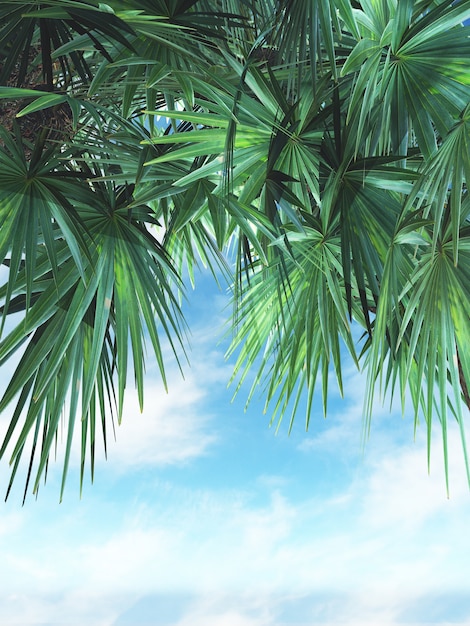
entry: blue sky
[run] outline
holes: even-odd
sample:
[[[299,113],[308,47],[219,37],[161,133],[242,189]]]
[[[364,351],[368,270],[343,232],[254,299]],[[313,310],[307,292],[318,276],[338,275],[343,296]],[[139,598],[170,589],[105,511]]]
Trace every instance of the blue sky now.
[[[20,478],[0,516],[0,624],[82,624],[113,626],[145,624],[187,626],[273,626],[285,624],[439,624],[470,623],[470,499],[457,430],[449,428],[451,499],[446,496],[439,431],[435,432],[430,476],[427,472],[424,427],[413,441],[413,417],[375,407],[371,437],[363,454],[361,446],[361,411],[365,381],[346,363],[346,400],[332,395],[328,419],[324,420],[319,406],[306,434],[301,413],[289,437],[284,423],[276,434],[263,410],[262,398],[255,398],[245,414],[244,403],[248,388],[231,404],[232,390],[226,388],[232,365],[224,361],[223,322],[227,298],[204,277],[185,310],[192,327],[192,366],[183,382],[176,368],[169,366],[170,393],[162,391],[156,368],[149,361],[145,412],[139,414],[135,392],[129,389],[124,420],[110,444],[107,462],[100,454],[93,486],[87,479],[81,500],[78,491],[78,452],[73,457],[64,500],[59,504],[61,457],[50,468],[47,484],[21,508],[22,486]],[[0,492],[4,494],[10,472],[4,460],[0,466]],[[8,369],[3,367],[0,384],[7,382]],[[4,433],[9,415],[3,415],[0,426]]]

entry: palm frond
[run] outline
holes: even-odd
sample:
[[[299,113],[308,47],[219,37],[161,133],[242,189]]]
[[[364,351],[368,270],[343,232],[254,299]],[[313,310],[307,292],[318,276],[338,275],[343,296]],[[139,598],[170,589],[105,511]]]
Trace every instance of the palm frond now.
[[[179,360],[185,356],[186,328],[180,308],[185,291],[184,277],[194,284],[198,263],[209,266],[218,281],[222,275],[233,287],[232,346],[237,388],[251,377],[250,398],[261,388],[274,421],[290,411],[290,424],[303,405],[307,427],[319,387],[325,414],[332,371],[342,392],[344,351],[369,377],[364,411],[368,430],[376,390],[400,397],[404,411],[409,393],[416,425],[425,417],[430,452],[433,419],[439,418],[447,464],[447,419],[457,419],[465,452],[465,410],[470,407],[469,312],[470,137],[468,25],[470,1],[431,0],[294,2],[290,0],[143,0],[139,4],[124,0],[57,0],[35,1],[9,0],[0,5],[0,261],[9,273],[0,290],[0,366],[20,358],[0,403],[1,412],[13,405],[13,414],[0,453],[12,463],[11,485],[28,453],[26,481],[36,492],[61,428],[66,433],[62,487],[63,493],[77,424],[81,420],[81,483],[88,458],[93,475],[96,442],[101,429],[105,449],[111,420],[121,420],[128,379],[133,376],[141,408],[144,400],[145,346],[150,345],[164,382],[167,351]],[[366,331],[358,346],[353,341],[356,324]]]

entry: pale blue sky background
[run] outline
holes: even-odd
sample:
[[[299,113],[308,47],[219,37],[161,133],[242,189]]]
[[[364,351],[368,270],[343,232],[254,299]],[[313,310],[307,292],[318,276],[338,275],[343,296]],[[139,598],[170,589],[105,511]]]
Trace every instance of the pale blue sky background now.
[[[59,504],[61,460],[51,465],[47,484],[21,508],[22,486],[21,477],[0,514],[0,624],[82,624],[116,626],[144,624],[187,626],[261,626],[318,624],[470,624],[470,494],[466,482],[457,429],[450,428],[451,498],[446,497],[439,432],[434,437],[431,476],[427,474],[424,427],[414,443],[412,418],[376,407],[371,438],[363,456],[361,448],[361,411],[365,381],[348,365],[345,401],[333,395],[328,419],[324,421],[319,407],[306,434],[301,413],[289,438],[285,423],[276,435],[262,411],[262,399],[255,399],[245,414],[243,408],[247,387],[233,404],[226,386],[232,369],[223,356],[226,345],[216,343],[222,336],[223,309],[229,300],[205,277],[186,310],[193,332],[192,366],[183,382],[176,369],[169,367],[170,394],[163,393],[155,369],[149,362],[145,413],[139,415],[135,393],[130,389],[124,422],[117,430],[117,442],[110,441],[108,461],[99,458],[93,487],[86,480],[82,500],[78,493],[78,454],[73,459],[63,503]],[[0,464],[0,491],[3,495],[10,475],[6,461]],[[7,382],[7,367],[0,372],[0,386]],[[5,431],[8,415],[0,416],[1,434]]]

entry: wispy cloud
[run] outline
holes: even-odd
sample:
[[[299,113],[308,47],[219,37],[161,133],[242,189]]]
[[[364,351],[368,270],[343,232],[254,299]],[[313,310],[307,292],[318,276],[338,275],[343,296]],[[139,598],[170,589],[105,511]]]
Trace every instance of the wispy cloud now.
[[[36,619],[17,597],[16,611],[35,624],[41,624],[40,615],[78,615],[92,625],[132,623],[132,605],[145,596],[188,593],[195,597],[182,614],[176,610],[174,624],[181,626],[204,624],[251,626],[309,623],[394,624],[417,621],[416,612],[420,609],[422,622],[434,620],[437,608],[426,600],[441,591],[441,607],[469,594],[467,558],[470,548],[466,524],[470,510],[470,502],[463,479],[456,479],[452,500],[446,500],[440,470],[428,478],[415,448],[395,445],[368,458],[359,475],[319,502],[305,491],[305,498],[294,501],[289,494],[289,485],[261,480],[250,489],[235,490],[182,487],[168,482],[148,492],[146,501],[136,499],[136,494],[123,494],[119,519],[114,520],[114,507],[90,506],[85,515],[94,515],[97,523],[73,543],[74,530],[79,528],[80,520],[69,521],[69,535],[64,536],[62,516],[37,529],[39,544],[30,545],[22,562],[12,560],[5,538],[13,548],[15,533],[11,526],[5,527],[3,556],[7,558],[10,576],[24,581],[22,588],[29,593],[43,591]],[[1,601],[12,613],[15,602],[11,586]],[[459,442],[451,436],[452,454]],[[119,619],[126,613],[128,622]]]
[[[116,443],[111,441],[109,447],[109,455],[118,471],[126,471],[132,467],[171,465],[184,463],[206,453],[217,440],[215,428],[210,426],[212,414],[210,409],[204,407],[207,392],[192,376],[183,381],[175,376],[171,382],[170,392],[166,393],[161,383],[147,380],[144,412],[140,414],[135,390],[129,390],[125,403],[124,418],[120,426],[116,428]]]

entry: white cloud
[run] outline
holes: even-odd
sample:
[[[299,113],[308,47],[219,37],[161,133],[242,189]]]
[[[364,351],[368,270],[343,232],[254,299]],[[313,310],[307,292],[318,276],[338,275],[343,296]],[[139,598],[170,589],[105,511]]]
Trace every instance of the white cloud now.
[[[28,545],[22,562],[9,558],[8,550],[2,552],[11,577],[44,594],[35,619],[28,606],[16,605],[16,610],[37,625],[49,615],[78,615],[91,624],[109,624],[144,594],[175,592],[179,590],[195,593],[199,599],[178,622],[178,626],[221,624],[225,626],[279,625],[275,615],[285,614],[290,605],[294,615],[303,596],[311,603],[302,613],[326,623],[397,624],[407,620],[402,615],[420,598],[453,591],[469,592],[467,559],[470,543],[466,527],[470,504],[464,481],[458,477],[452,499],[446,500],[440,471],[428,479],[417,449],[396,446],[378,452],[366,461],[358,477],[336,493],[319,501],[305,493],[303,500],[293,502],[286,485],[261,479],[252,490],[218,490],[183,488],[168,484],[150,494],[145,504],[131,499],[126,513],[115,523],[112,510],[96,510],[96,524],[74,544],[72,528],[69,536],[62,534],[63,518],[51,519],[47,532],[38,528],[38,539],[46,545]],[[12,588],[6,588],[8,606],[13,610]],[[256,607],[246,591],[264,600]],[[452,454],[459,442],[452,438]],[[267,490],[260,504],[260,490]],[[10,527],[4,532],[16,535]],[[109,600],[116,593],[116,604]]]
[[[167,372],[168,384],[168,394],[164,388],[157,367],[152,368],[146,377],[145,388],[144,411],[140,415],[136,390],[130,387],[126,391],[122,424],[116,428],[116,444],[109,445],[109,459],[120,472],[132,467],[171,465],[184,463],[206,454],[218,439],[217,425],[213,421],[214,413],[221,408],[214,406],[214,399],[221,396],[229,378],[229,368],[225,362],[221,351],[214,348],[215,339],[213,327],[198,328],[192,335],[190,358],[191,365],[184,368],[184,379],[177,368],[169,368]]]
[[[230,595],[218,593],[200,595],[181,620],[176,621],[175,626],[265,626],[273,623],[275,613],[272,608],[273,598],[258,594]]]
[[[394,447],[381,462],[375,460],[363,468],[362,483],[352,483],[347,490],[319,502],[306,496],[302,502],[295,502],[277,488],[271,490],[267,503],[259,504],[259,494],[247,491],[212,491],[169,487],[159,494],[164,508],[136,507],[104,541],[101,535],[74,552],[80,580],[85,580],[93,589],[102,584],[109,588],[145,592],[184,589],[202,592],[210,590],[241,592],[249,584],[262,591],[277,589],[285,592],[325,590],[356,593],[363,609],[367,603],[390,606],[390,597],[401,599],[409,594],[430,592],[440,583],[442,570],[447,572],[445,586],[449,590],[468,583],[462,578],[463,556],[470,548],[465,527],[470,501],[462,486],[451,502],[446,499],[439,477],[428,479],[417,455]],[[361,595],[363,588],[371,592],[364,600]]]
[[[72,626],[111,626],[115,619],[124,611],[131,601],[129,597],[116,594],[102,595],[89,590],[85,594],[72,590],[65,592],[42,594],[29,590],[19,593],[1,597],[2,607],[2,623],[12,626],[49,626],[53,624]]]
[[[133,390],[129,390],[126,397],[123,421],[116,429],[116,443],[111,441],[109,447],[109,459],[118,471],[125,471],[131,467],[141,467],[147,465],[163,465],[183,463],[206,453],[210,446],[216,442],[217,438],[215,431],[210,425],[212,415],[203,409],[207,391],[192,378],[184,380],[173,380],[168,395],[160,384],[147,381],[144,411],[141,415],[138,408],[137,393]]]

